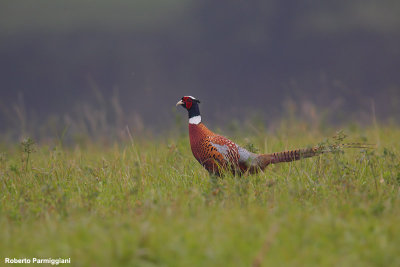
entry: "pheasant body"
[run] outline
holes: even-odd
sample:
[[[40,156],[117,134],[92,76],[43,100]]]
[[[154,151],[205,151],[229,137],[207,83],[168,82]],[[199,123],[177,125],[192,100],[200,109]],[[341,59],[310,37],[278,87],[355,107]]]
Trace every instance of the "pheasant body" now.
[[[245,165],[246,161],[256,159],[256,155],[240,147],[230,140],[222,136],[217,135],[208,129],[205,125],[201,123],[199,124],[189,124],[189,132],[191,148],[194,156],[198,161],[201,164],[211,173],[219,174],[221,170],[229,168],[234,172],[238,171],[243,172],[248,168]]]
[[[189,132],[191,149],[194,156],[200,164],[204,166],[210,173],[220,175],[222,170],[229,170],[235,173],[243,173],[247,172],[254,173],[265,169],[270,163],[288,162],[316,155],[320,153],[317,148],[313,148],[298,150],[288,151],[270,154],[255,154],[236,144],[230,140],[222,136],[216,134],[210,131],[204,124],[201,123],[197,124],[189,124]]]

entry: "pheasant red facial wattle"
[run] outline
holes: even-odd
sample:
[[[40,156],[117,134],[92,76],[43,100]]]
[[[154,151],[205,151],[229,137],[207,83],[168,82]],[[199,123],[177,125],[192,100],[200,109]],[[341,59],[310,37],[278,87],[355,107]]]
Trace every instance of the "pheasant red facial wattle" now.
[[[192,152],[197,161],[211,174],[221,175],[224,171],[229,171],[240,174],[247,173],[255,173],[263,170],[270,164],[295,161],[304,158],[312,157],[326,152],[330,152],[333,148],[317,147],[280,152],[268,154],[255,154],[241,147],[230,140],[222,136],[216,134],[211,131],[203,124],[199,109],[200,101],[192,96],[184,96],[175,106],[181,106],[188,111],[189,119],[189,135]],[[343,147],[350,148],[365,148],[365,146],[358,144],[344,144]]]
[[[186,96],[184,102],[185,100],[185,106],[188,111],[192,106],[193,103],[191,98],[187,97]]]

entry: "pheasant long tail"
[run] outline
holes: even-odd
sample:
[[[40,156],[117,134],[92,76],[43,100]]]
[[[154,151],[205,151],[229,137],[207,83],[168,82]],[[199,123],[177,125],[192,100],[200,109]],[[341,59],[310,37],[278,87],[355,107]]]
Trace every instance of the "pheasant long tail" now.
[[[375,145],[358,143],[346,143],[348,144],[343,144],[325,145],[317,146],[310,148],[301,149],[279,152],[268,154],[262,154],[257,157],[257,164],[259,168],[264,169],[267,165],[279,163],[284,162],[289,162],[311,157],[326,153],[334,152],[339,151],[345,148],[353,148],[366,149],[370,149],[375,147]]]

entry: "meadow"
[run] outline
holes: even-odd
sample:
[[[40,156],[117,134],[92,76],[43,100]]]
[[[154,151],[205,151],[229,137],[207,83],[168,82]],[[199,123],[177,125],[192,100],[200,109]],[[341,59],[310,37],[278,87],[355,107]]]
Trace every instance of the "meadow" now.
[[[378,147],[373,150],[354,149],[323,155],[310,159],[270,166],[265,172],[254,175],[240,176],[227,175],[221,178],[211,177],[193,158],[186,133],[146,138],[133,136],[130,140],[106,143],[90,141],[66,145],[61,142],[37,142],[27,139],[19,143],[3,143],[0,147],[0,265],[4,265],[4,258],[71,258],[72,266],[400,266],[400,127],[393,126],[343,127],[348,137],[343,141],[375,143]],[[335,131],[308,130],[298,124],[271,131],[263,129],[250,130],[245,133],[225,132],[237,143],[262,152],[273,152],[315,145],[334,135]]]

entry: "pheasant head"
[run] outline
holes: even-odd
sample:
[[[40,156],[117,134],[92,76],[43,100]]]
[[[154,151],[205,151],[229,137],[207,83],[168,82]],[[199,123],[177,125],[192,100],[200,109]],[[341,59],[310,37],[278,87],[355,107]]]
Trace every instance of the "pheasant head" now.
[[[199,105],[200,101],[197,99],[191,96],[185,96],[175,105],[178,106],[180,105],[188,111],[189,121],[190,124],[198,124],[201,122],[201,118],[199,109]]]

